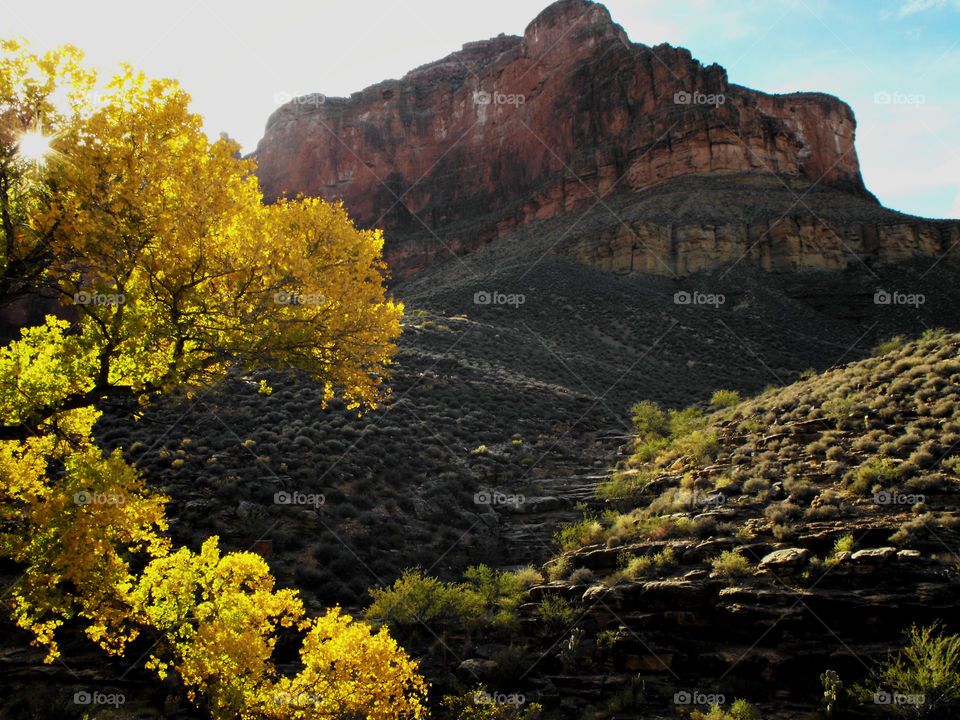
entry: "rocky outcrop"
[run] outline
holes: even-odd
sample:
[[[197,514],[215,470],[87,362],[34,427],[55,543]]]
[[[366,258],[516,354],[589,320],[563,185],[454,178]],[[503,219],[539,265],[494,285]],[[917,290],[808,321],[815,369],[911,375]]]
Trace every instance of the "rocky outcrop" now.
[[[916,219],[877,224],[829,222],[812,214],[753,223],[698,223],[680,224],[643,221],[611,228],[596,234],[579,236],[568,250],[576,259],[618,274],[639,273],[682,276],[745,259],[769,272],[826,271],[843,270],[868,258],[885,263],[894,263],[920,257],[936,257],[947,255],[954,260],[960,258],[960,223],[939,223]]]
[[[548,7],[527,28],[523,37],[505,36],[465,45],[460,52],[342,99],[311,95],[295,99],[272,114],[255,155],[262,187],[267,200],[300,193],[343,201],[360,226],[386,228],[386,256],[396,278],[405,276],[450,253],[465,253],[528,223],[570,214],[570,225],[589,206],[605,206],[607,197],[635,193],[678,177],[754,174],[801,182],[878,208],[862,181],[854,144],[856,123],[850,107],[833,96],[816,93],[770,95],[730,83],[719,65],[702,66],[685,48],[632,44],[602,5],[585,0],[561,0]],[[573,256],[616,270],[662,272],[655,249],[640,258],[625,246],[640,243],[686,258],[669,272],[686,274],[743,255],[742,248],[757,247],[751,258],[769,270],[839,267],[838,249],[852,232],[855,244],[876,245],[881,258],[915,251],[929,254],[941,246],[940,229],[923,226],[879,229],[822,228],[817,210],[801,200],[789,214],[758,217],[758,224],[641,224],[625,233],[617,217],[607,217],[607,236],[589,240]],[[812,261],[797,262],[799,247],[815,247]]]

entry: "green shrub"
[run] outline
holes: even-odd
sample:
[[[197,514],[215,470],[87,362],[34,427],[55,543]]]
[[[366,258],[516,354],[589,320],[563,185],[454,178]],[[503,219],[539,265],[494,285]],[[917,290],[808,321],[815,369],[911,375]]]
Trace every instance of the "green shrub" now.
[[[714,392],[711,399],[711,405],[719,407],[731,407],[738,404],[741,400],[740,396],[738,391],[721,389]]]
[[[875,356],[879,356],[884,355],[893,351],[902,349],[905,344],[904,336],[898,335],[876,345],[872,350],[872,354]]]
[[[638,441],[635,445],[633,451],[633,456],[636,461],[640,463],[651,463],[657,460],[660,455],[669,447],[670,443],[666,438],[654,436],[649,436]]]
[[[701,430],[694,430],[675,443],[676,448],[682,453],[691,455],[698,463],[702,463],[706,457],[715,453],[719,446],[718,438],[716,432],[708,432]]]
[[[576,614],[574,606],[568,601],[562,597],[555,595],[547,595],[539,604],[539,614],[541,619],[548,628],[552,630],[565,630],[573,620]]]
[[[776,540],[782,542],[793,538],[796,534],[796,526],[784,523],[786,524],[774,524],[771,529],[772,534]]]
[[[706,424],[706,420],[703,416],[702,411],[694,407],[689,407],[682,410],[670,410],[668,416],[668,421],[670,437],[674,439],[681,438],[689,434],[696,430],[702,429]]]
[[[770,481],[764,478],[756,477],[748,480],[744,484],[742,488],[744,493],[757,495],[770,489],[771,485]]]
[[[568,582],[574,585],[583,585],[592,583],[595,579],[594,573],[588,568],[582,567],[573,571],[569,577]]]
[[[851,415],[854,408],[862,399],[860,395],[856,394],[854,395],[840,396],[827,399],[821,405],[821,411],[825,417],[839,424]]]
[[[464,585],[444,582],[432,577],[423,575],[421,569],[408,570],[388,588],[374,588],[369,591],[373,601],[364,613],[365,618],[372,621],[385,623],[396,629],[401,628],[412,629],[421,623],[429,626],[454,621],[461,621],[479,616],[483,605],[482,596]]]
[[[930,342],[929,341],[942,339],[947,336],[947,330],[941,326],[940,328],[927,328],[921,335],[920,341]]]
[[[838,538],[835,542],[831,552],[826,560],[826,564],[831,566],[837,564],[839,555],[844,552],[851,552],[854,546],[854,539],[852,534],[848,534]]]
[[[632,418],[635,430],[641,438],[652,436],[664,436],[668,430],[667,419],[659,405],[653,401],[645,400],[637,403],[631,408]]]
[[[519,628],[520,621],[517,611],[529,587],[540,581],[539,573],[530,567],[514,573],[494,570],[484,564],[467,568],[463,575],[466,587],[480,598],[482,610],[480,616],[476,618],[474,624],[499,630],[513,631]]]
[[[760,433],[765,426],[761,419],[754,417],[746,419],[740,426],[740,429],[747,433]]]
[[[542,709],[538,703],[528,703],[521,708],[522,702],[494,702],[494,696],[482,686],[478,686],[474,691],[459,695],[446,695],[441,702],[437,720],[534,720],[539,717]],[[518,699],[523,696],[506,694],[508,698],[512,697]]]
[[[555,581],[565,579],[569,574],[571,570],[571,565],[569,557],[564,556],[559,559],[547,569],[547,577],[549,581]]]
[[[609,478],[600,483],[595,491],[597,496],[608,501],[621,503],[636,501],[645,487],[655,475],[652,471],[617,471]]]
[[[713,560],[712,567],[717,574],[726,577],[737,577],[749,574],[751,567],[750,563],[746,558],[732,550],[724,551],[724,552]]]
[[[660,575],[676,566],[677,562],[674,551],[669,547],[654,555],[625,557],[626,564],[621,576],[632,581],[644,577],[651,577]]]
[[[924,627],[912,626],[904,633],[908,644],[903,650],[891,654],[872,668],[870,675],[864,683],[855,686],[855,692],[862,703],[873,703],[877,693],[886,693],[891,696],[895,693],[916,698],[922,697],[922,703],[889,703],[889,708],[905,717],[942,717],[946,715],[945,707],[955,706],[960,698],[960,636],[953,634],[944,634],[939,622]]]
[[[731,706],[729,710],[725,711],[718,705],[713,705],[707,715],[696,709],[690,714],[691,720],[760,720],[760,716],[756,709],[746,701],[738,698]]]
[[[872,491],[873,486],[878,484],[884,487],[889,487],[896,481],[899,475],[896,462],[890,458],[875,457],[860,465],[847,480],[847,486],[850,491],[859,494],[867,494]]]
[[[606,534],[604,528],[595,518],[586,517],[580,521],[562,525],[555,533],[555,540],[562,550],[570,550],[601,542],[605,539]]]

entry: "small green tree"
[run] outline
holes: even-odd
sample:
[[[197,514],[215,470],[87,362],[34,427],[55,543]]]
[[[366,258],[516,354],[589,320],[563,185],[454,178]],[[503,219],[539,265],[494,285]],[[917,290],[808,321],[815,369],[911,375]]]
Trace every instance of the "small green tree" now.
[[[941,623],[938,621],[927,627],[912,626],[904,633],[908,644],[903,650],[889,654],[887,658],[873,668],[867,680],[855,687],[857,698],[864,703],[878,703],[900,717],[940,718],[946,717],[948,708],[955,708],[960,700],[960,635],[943,633]]]
[[[668,429],[666,415],[657,403],[649,400],[645,400],[636,403],[631,409],[634,428],[641,437],[654,436],[662,436],[666,434]]]

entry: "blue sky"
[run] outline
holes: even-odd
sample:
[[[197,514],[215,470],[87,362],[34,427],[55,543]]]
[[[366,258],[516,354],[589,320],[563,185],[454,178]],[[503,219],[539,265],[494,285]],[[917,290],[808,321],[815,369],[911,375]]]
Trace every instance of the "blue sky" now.
[[[268,3],[239,0],[167,0],[164,4],[108,0],[24,4],[0,0],[0,30],[29,38],[40,48],[70,42],[85,50],[92,64],[108,69],[125,60],[152,75],[177,78],[194,97],[194,109],[205,115],[210,135],[225,131],[252,151],[279,98],[313,92],[343,96],[443,56],[469,42],[505,33],[518,34],[548,4],[547,0],[485,0],[481,4],[431,0],[366,0],[362,2],[277,0]],[[716,62],[726,67],[731,82],[770,92],[813,90],[835,94],[853,106],[858,122],[857,148],[866,184],[888,207],[929,217],[960,218],[960,0],[608,0],[607,7],[635,43],[684,45],[704,64]]]

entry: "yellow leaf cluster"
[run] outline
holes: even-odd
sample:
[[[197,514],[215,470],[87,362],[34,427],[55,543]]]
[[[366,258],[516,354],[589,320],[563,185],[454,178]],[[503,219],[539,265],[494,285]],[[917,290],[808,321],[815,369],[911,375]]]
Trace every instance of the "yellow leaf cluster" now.
[[[100,400],[123,397],[145,403],[153,393],[212,381],[233,366],[304,370],[323,385],[325,401],[340,393],[352,408],[374,407],[382,395],[381,381],[396,349],[403,307],[386,296],[381,233],[357,230],[342,207],[310,198],[264,206],[251,162],[236,159],[237,145],[227,140],[209,143],[184,91],[173,81],[150,79],[128,67],[102,85],[75,48],[65,47],[38,56],[21,40],[4,40],[0,50],[0,305],[40,291],[54,291],[63,310],[0,349],[0,554],[24,570],[7,599],[15,621],[57,658],[56,630],[67,620],[80,619],[90,640],[118,655],[142,633],[156,641],[148,665],[162,677],[174,673],[216,717],[421,719],[426,688],[413,663],[385,630],[377,632],[334,609],[319,619],[307,619],[296,591],[276,588],[267,564],[253,553],[220,553],[216,537],[206,540],[199,553],[171,547],[166,534],[165,497],[152,491],[118,450],[107,456],[92,440]],[[303,632],[302,671],[290,679],[279,675],[271,660],[279,632]],[[23,152],[28,136],[50,151],[41,158]]]

